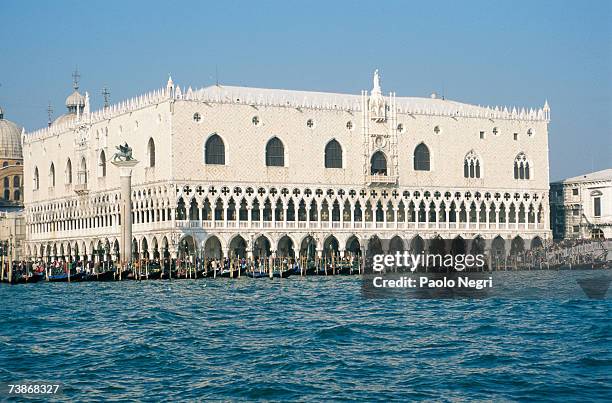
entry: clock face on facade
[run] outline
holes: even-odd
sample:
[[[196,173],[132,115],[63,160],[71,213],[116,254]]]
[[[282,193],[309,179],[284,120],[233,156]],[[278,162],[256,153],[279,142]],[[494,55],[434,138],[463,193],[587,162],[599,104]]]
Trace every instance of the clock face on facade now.
[[[375,145],[379,148],[380,148],[384,147],[385,143],[385,139],[381,136],[377,136],[375,140]]]

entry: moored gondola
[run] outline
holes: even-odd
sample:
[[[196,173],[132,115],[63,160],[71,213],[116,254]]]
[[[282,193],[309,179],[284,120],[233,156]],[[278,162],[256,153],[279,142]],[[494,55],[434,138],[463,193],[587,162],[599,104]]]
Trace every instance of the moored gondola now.
[[[75,273],[71,273],[69,276],[67,273],[63,273],[54,275],[49,275],[48,280],[50,282],[78,282],[82,281],[86,277],[86,273],[84,272],[79,272]]]
[[[87,275],[83,280],[84,281],[114,281],[116,276],[116,272],[113,270],[109,270],[104,272],[98,273],[92,273]]]
[[[273,272],[273,277],[276,278],[287,278],[293,274],[293,268],[289,268],[285,269],[275,269]]]
[[[44,274],[36,273],[31,274],[19,274],[13,276],[10,283],[8,277],[2,280],[3,283],[11,284],[15,285],[16,284],[22,284],[35,283],[39,282],[44,279]]]
[[[255,270],[253,271],[247,271],[246,273],[247,277],[254,278],[264,278],[269,276],[269,274],[263,271]]]
[[[162,270],[153,270],[155,271],[150,271],[147,273],[145,273],[144,277],[145,279],[154,280],[158,280],[162,278],[162,274],[163,274]]]
[[[238,269],[234,270],[225,269],[220,272],[220,277],[227,278],[238,278]]]

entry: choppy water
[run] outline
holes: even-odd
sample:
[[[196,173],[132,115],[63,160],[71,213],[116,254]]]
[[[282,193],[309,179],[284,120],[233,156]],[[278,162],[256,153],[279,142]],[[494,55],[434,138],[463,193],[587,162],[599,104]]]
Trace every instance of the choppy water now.
[[[590,300],[583,296],[572,298],[493,298],[481,300],[369,300],[361,298],[359,277],[296,277],[287,279],[196,280],[0,286],[0,381],[44,380],[65,382],[63,400],[136,400],[140,401],[217,400],[329,401],[337,399],[363,401],[386,400],[482,400],[609,401],[612,397],[612,341],[611,300]],[[524,272],[499,274],[507,287],[530,288],[536,283],[559,288],[588,272]]]

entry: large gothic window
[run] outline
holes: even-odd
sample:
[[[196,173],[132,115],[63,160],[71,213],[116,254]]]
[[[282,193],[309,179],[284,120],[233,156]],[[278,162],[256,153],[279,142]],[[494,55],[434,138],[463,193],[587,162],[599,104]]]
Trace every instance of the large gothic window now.
[[[378,151],[373,154],[371,161],[371,175],[387,175],[387,160],[385,155],[382,151]]]
[[[481,178],[481,166],[480,161],[478,157],[472,149],[465,157],[464,162],[464,178]]]
[[[55,187],[55,168],[53,163],[52,162],[50,167],[49,174],[49,186],[51,187]]]
[[[325,168],[342,168],[342,148],[338,141],[332,140],[325,146]]]
[[[102,150],[100,154],[99,160],[100,176],[101,177],[106,177],[106,158],[104,150]]]
[[[216,134],[211,135],[205,143],[205,164],[224,165],[225,163],[225,148],[222,138]]]
[[[275,137],[268,141],[266,148],[266,166],[284,166],[284,146],[281,140]]]
[[[430,171],[430,153],[428,148],[425,144],[421,143],[416,148],[414,152],[414,170],[421,171]]]
[[[151,137],[148,142],[147,149],[148,154],[149,158],[149,167],[155,167],[156,160],[155,145],[154,141]]]
[[[530,168],[530,164],[525,154],[521,152],[516,157],[514,161],[514,179],[525,180],[529,180],[531,175]]]
[[[69,159],[67,160],[66,169],[66,173],[65,171],[66,179],[66,184],[72,184],[72,167],[71,160]]]
[[[37,167],[35,167],[34,172],[34,173],[33,189],[38,191],[40,183],[39,172]]]

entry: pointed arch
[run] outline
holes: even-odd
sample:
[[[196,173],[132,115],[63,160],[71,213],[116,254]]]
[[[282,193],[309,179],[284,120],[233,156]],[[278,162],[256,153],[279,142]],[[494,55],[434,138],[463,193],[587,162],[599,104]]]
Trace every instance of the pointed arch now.
[[[343,168],[343,153],[342,148],[340,144],[337,140],[333,139],[329,141],[325,147],[325,153],[324,158],[325,164],[325,168]]]
[[[414,171],[430,171],[430,152],[428,147],[424,143],[420,143],[414,150]]]
[[[80,184],[86,184],[88,183],[87,170],[87,165],[86,158],[83,156],[81,160],[80,168],[79,173],[80,180]]]
[[[224,143],[222,139],[218,134],[214,133],[207,140],[205,144],[205,164],[210,165],[225,165],[225,147]]]
[[[151,167],[155,167],[156,163],[156,152],[155,143],[152,137],[150,137],[148,141],[147,148],[148,159],[149,161],[148,167],[153,168]]]
[[[50,166],[49,173],[49,186],[51,187],[55,187],[55,167],[53,162],[52,161]]]
[[[33,184],[33,190],[39,190],[40,186],[40,180],[38,168],[35,165],[34,169]]]
[[[266,166],[277,166],[281,167],[285,166],[285,156],[284,145],[282,141],[277,137],[272,137],[267,143],[265,152]]]
[[[515,158],[514,163],[514,179],[525,180],[529,180],[532,175],[531,168],[532,168],[529,160],[524,152],[520,152]]]
[[[479,156],[473,151],[475,150],[470,150],[464,158],[464,178],[481,178],[481,164]]]
[[[68,185],[72,184],[72,165],[71,160],[69,157],[67,160],[65,172],[65,184],[69,184]]]
[[[371,175],[382,175],[386,176],[388,174],[387,165],[387,159],[385,155],[382,151],[377,151],[372,155],[371,160]]]
[[[99,163],[99,176],[103,178],[106,177],[106,157],[105,152],[103,149],[100,153],[99,158],[98,165]]]

